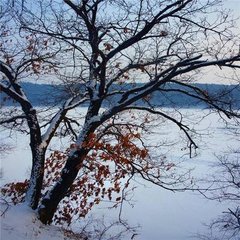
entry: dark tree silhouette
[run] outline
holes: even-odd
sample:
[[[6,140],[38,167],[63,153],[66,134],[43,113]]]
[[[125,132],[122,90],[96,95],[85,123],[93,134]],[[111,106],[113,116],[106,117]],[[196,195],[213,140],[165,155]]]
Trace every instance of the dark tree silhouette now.
[[[225,98],[226,94],[212,94],[193,84],[196,74],[208,67],[238,69],[240,58],[238,44],[239,37],[230,30],[233,23],[228,14],[217,7],[220,1],[174,0],[163,1],[87,0],[78,1],[64,0],[64,3],[49,1],[37,1],[33,8],[26,0],[20,4],[22,11],[18,12],[18,18],[23,30],[34,35],[49,39],[50,45],[48,51],[55,53],[58,46],[59,52],[57,57],[52,56],[50,60],[58,64],[58,75],[71,91],[74,98],[71,98],[71,106],[79,106],[81,102],[87,103],[88,107],[83,126],[74,143],[61,173],[61,177],[43,198],[39,208],[39,216],[41,221],[46,224],[50,223],[60,201],[68,194],[75,179],[88,161],[88,157],[94,150],[106,152],[98,157],[102,160],[114,159],[114,163],[124,169],[127,165],[128,175],[139,174],[142,178],[167,189],[176,189],[177,181],[169,183],[164,182],[156,168],[152,167],[150,159],[146,167],[142,164],[143,159],[148,159],[147,151],[143,149],[142,155],[138,152],[133,155],[132,149],[139,150],[129,136],[133,136],[143,143],[131,124],[126,122],[123,127],[116,119],[119,114],[128,114],[137,111],[159,116],[176,124],[185,134],[190,143],[189,148],[197,148],[196,144],[189,133],[190,129],[184,124],[183,120],[175,117],[160,107],[155,105],[152,101],[151,95],[155,92],[162,94],[175,93],[188,96],[189,98],[208,105],[211,110],[225,114],[228,118],[239,117],[239,113],[231,107],[231,101]],[[107,142],[110,136],[114,136],[118,148],[111,147]],[[7,75],[4,67],[9,61],[5,60],[2,64],[2,72]],[[10,84],[3,89],[8,93]],[[124,152],[123,158],[120,152]],[[30,129],[34,129],[30,124]]]

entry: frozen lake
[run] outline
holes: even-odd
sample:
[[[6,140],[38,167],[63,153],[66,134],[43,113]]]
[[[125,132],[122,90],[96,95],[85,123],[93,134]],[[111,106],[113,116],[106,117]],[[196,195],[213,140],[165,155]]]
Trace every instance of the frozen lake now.
[[[170,192],[145,182],[137,180],[131,184],[137,187],[134,192],[133,199],[134,207],[125,204],[123,210],[122,217],[128,220],[130,225],[140,225],[139,234],[133,239],[144,240],[179,240],[192,239],[192,235],[205,230],[203,223],[209,223],[211,219],[221,213],[227,206],[211,201],[207,200],[202,196],[192,192]],[[151,124],[153,124],[152,134],[145,136],[147,142],[151,142],[160,143],[168,138],[169,144],[158,149],[174,162],[182,162],[183,168],[194,168],[192,175],[204,177],[208,174],[212,168],[208,166],[216,161],[215,154],[220,154],[225,152],[232,148],[236,148],[239,143],[225,128],[225,123],[215,114],[211,114],[207,118],[203,118],[207,110],[186,109],[182,111],[188,118],[186,122],[190,128],[197,130],[202,135],[196,135],[195,140],[199,147],[196,152],[196,156],[190,159],[188,149],[185,148],[186,144],[186,140],[181,132],[177,127],[168,122],[158,123],[158,120],[154,120]],[[28,176],[31,162],[30,152],[28,148],[28,136],[13,132],[1,129],[1,144],[9,143],[12,148],[8,153],[1,155],[1,166],[3,173],[2,184],[10,181],[23,180]],[[118,211],[106,209],[105,204],[99,204],[92,212],[93,215],[100,216],[103,214],[107,216],[117,216]],[[50,147],[53,149],[63,149],[67,147],[66,141],[56,139]],[[85,109],[81,109],[77,111],[85,111]],[[169,143],[175,143],[174,145]]]

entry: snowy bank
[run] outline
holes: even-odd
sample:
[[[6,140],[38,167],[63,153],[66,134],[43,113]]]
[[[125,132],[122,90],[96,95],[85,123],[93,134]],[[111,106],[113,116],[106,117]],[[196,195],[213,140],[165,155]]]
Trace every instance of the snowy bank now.
[[[32,210],[24,204],[20,204],[15,206],[10,206],[8,210],[1,217],[1,240],[59,240],[76,239],[81,240],[80,236],[76,236],[71,232],[55,226],[47,226],[42,224],[37,218],[36,212]],[[2,205],[0,210],[4,210],[4,206]]]

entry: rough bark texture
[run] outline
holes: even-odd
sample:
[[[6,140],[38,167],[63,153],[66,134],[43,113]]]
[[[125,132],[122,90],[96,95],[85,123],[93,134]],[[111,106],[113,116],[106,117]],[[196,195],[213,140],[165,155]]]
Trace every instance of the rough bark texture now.
[[[43,199],[39,208],[38,211],[40,221],[45,224],[50,224],[52,221],[54,214],[56,211],[57,207],[60,202],[66,195],[69,189],[77,175],[80,168],[80,166],[84,159],[86,155],[86,150],[82,149],[77,151],[76,151],[70,156],[69,157],[65,166],[63,170],[62,171],[61,178],[54,186],[46,195]]]
[[[97,120],[93,121],[94,117],[98,115],[102,100],[95,100],[97,101],[92,100],[85,118],[85,124],[83,127],[82,132],[79,137],[78,142],[78,147],[75,151],[70,154],[64,167],[61,173],[61,178],[48,193],[44,196],[42,201],[39,207],[38,212],[40,221],[45,224],[50,224],[57,209],[59,203],[67,194],[69,189],[73,183],[79,171],[84,160],[90,149],[84,147],[81,143],[87,142],[90,134],[94,132],[101,122]]]
[[[44,174],[44,169],[45,155],[46,149],[44,148],[36,148],[32,153],[33,164],[32,166],[30,179],[28,191],[26,196],[26,200],[31,208],[35,210],[38,206],[41,195],[41,191],[43,182]]]
[[[43,181],[44,173],[44,167],[45,157],[46,147],[41,147],[42,140],[41,137],[41,132],[37,117],[37,114],[35,109],[33,109],[30,103],[23,103],[22,108],[26,115],[28,125],[30,132],[30,144],[32,155],[32,163],[31,174],[28,191],[27,190],[26,200],[32,209],[36,209],[38,205],[41,194],[41,190]]]

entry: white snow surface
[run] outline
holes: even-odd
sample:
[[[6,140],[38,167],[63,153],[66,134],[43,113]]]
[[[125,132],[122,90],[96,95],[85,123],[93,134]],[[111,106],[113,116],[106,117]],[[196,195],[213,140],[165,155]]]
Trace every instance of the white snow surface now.
[[[1,217],[1,240],[55,240],[59,240],[74,239],[73,237],[69,236],[69,232],[65,231],[59,227],[53,226],[48,226],[44,225],[37,219],[37,215],[35,211],[31,210],[26,204],[20,204],[15,206],[11,206]],[[4,210],[5,205],[1,205],[1,209]],[[77,238],[80,240],[82,239]]]

